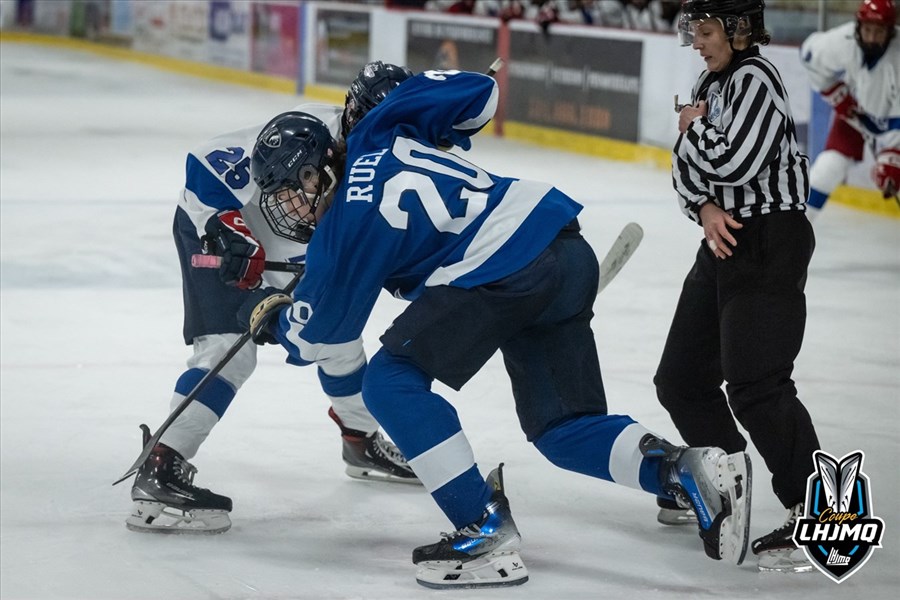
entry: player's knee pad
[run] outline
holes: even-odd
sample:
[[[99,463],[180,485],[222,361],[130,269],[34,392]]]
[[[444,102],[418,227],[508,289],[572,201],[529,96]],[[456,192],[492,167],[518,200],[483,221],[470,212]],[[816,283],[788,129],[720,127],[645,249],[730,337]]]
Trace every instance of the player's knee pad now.
[[[194,354],[187,361],[188,368],[196,368],[209,370],[217,364],[240,336],[239,334],[230,334],[214,334],[197,337],[193,341]],[[255,370],[257,362],[257,345],[248,342],[237,353],[222,369],[218,376],[227,381],[235,390],[239,389]]]
[[[846,178],[848,172],[854,161],[850,157],[846,156],[835,150],[824,150],[816,159],[810,169],[810,188],[829,196]]]

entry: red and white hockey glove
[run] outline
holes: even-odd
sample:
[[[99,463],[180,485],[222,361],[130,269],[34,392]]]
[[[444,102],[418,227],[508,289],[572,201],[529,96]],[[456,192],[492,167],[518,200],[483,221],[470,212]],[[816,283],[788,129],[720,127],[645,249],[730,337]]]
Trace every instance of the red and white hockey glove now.
[[[821,92],[823,99],[828,102],[839,116],[845,118],[851,118],[855,116],[858,110],[857,102],[847,85],[843,82],[839,82],[829,88]]]
[[[878,154],[875,165],[872,172],[872,177],[876,185],[882,192],[886,199],[897,196],[900,186],[900,149],[889,148],[883,150]]]
[[[251,233],[244,221],[240,212],[236,210],[223,211],[210,219],[205,226],[206,235],[211,241],[216,254],[222,257],[219,275],[223,282],[241,289],[253,289],[259,286],[265,266],[265,252],[260,243]]]

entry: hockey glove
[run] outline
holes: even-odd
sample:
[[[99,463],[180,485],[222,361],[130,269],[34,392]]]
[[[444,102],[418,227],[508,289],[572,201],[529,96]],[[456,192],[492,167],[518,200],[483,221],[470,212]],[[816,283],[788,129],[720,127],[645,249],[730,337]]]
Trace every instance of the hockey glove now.
[[[205,227],[204,243],[223,259],[218,273],[223,282],[229,285],[248,290],[259,286],[265,266],[265,252],[260,243],[251,233],[238,210],[223,211],[210,219]]]
[[[240,325],[251,332],[251,339],[258,345],[279,343],[274,334],[274,329],[276,325],[278,316],[285,306],[290,306],[293,302],[290,296],[273,287],[251,291],[238,311],[237,317]]]
[[[848,86],[843,82],[839,82],[829,88],[821,92],[822,98],[830,104],[838,116],[845,118],[851,118],[855,116],[858,110],[858,105]]]
[[[875,165],[872,172],[872,177],[876,185],[881,191],[885,199],[896,197],[900,188],[900,149],[889,148],[883,150],[878,154]]]

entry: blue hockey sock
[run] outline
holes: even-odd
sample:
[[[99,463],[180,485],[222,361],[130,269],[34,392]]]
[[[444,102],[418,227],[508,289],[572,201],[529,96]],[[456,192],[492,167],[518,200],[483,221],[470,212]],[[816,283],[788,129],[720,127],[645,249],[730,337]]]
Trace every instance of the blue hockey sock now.
[[[456,530],[480,520],[491,497],[492,491],[485,482],[475,464],[468,470],[431,494],[435,501],[451,522]]]
[[[368,409],[404,455],[420,480],[446,515],[457,529],[479,520],[491,496],[491,491],[478,471],[471,448],[462,431],[456,411],[445,399],[431,391],[432,379],[408,359],[397,357],[382,349],[370,361],[363,380],[363,397]]]
[[[597,415],[581,416],[565,422],[542,434],[534,443],[540,452],[555,465],[561,468],[664,496],[660,474],[661,458],[642,457],[638,445],[641,437],[650,432],[626,415]]]

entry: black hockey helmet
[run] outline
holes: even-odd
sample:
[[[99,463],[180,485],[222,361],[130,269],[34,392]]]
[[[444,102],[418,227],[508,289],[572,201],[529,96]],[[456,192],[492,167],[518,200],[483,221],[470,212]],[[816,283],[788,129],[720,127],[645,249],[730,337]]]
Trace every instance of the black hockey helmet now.
[[[768,44],[771,38],[769,32],[765,29],[764,18],[765,0],[682,0],[682,15],[679,22],[679,35],[682,46],[692,45],[693,41],[693,30],[691,24],[696,22],[716,18],[722,23],[727,39],[732,40],[737,36],[747,36],[751,44]]]
[[[357,76],[350,85],[345,100],[345,106],[342,116],[342,134],[346,138],[354,126],[372,109],[383,100],[391,91],[413,75],[408,68],[380,61],[374,61],[366,64],[359,72]]]
[[[252,150],[250,173],[262,192],[260,207],[268,224],[277,235],[302,243],[308,243],[319,219],[330,205],[331,195],[339,180],[342,159],[337,145],[325,123],[310,115],[300,112],[286,112],[275,117],[262,129]]]

